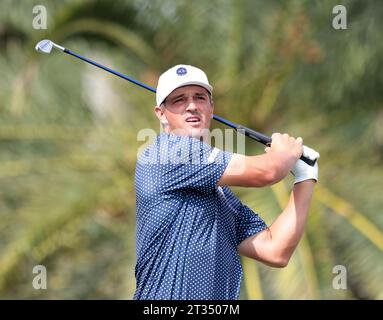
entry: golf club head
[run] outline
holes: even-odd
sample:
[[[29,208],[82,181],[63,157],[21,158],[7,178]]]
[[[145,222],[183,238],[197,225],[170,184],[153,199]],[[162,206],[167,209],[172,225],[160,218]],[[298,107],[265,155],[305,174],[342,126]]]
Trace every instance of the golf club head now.
[[[35,49],[36,51],[41,52],[48,54],[51,52],[54,47],[62,51],[65,51],[65,48],[61,46],[56,44],[50,40],[46,39],[40,41],[36,44]]]
[[[51,51],[53,47],[53,42],[49,40],[45,39],[40,41],[36,44],[35,49],[36,51],[45,53],[49,54]]]

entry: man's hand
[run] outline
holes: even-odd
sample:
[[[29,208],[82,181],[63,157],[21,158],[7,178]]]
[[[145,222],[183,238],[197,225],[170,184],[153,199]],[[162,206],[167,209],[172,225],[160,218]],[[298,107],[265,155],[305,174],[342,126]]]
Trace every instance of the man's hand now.
[[[289,153],[297,159],[301,157],[303,151],[302,146],[303,141],[301,137],[295,138],[291,137],[287,134],[285,134],[275,133],[271,136],[272,140],[270,147],[266,147],[265,150],[266,153],[273,152],[285,152]]]
[[[295,179],[294,184],[307,180],[312,179],[316,181],[318,181],[318,161],[316,161],[315,165],[311,166],[307,164],[301,160],[298,160],[292,170],[292,174],[294,175]],[[319,153],[318,156],[319,158]]]

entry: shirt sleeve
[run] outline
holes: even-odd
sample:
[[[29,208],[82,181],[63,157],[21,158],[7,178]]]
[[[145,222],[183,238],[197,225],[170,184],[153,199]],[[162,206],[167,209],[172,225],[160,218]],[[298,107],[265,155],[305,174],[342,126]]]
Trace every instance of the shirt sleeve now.
[[[262,231],[267,228],[267,225],[261,217],[247,206],[241,203],[241,202],[233,193],[228,187],[222,187],[223,191],[228,204],[235,213],[235,222],[237,245],[238,245],[244,240],[249,237],[257,233]]]
[[[217,184],[228,164],[232,155],[230,152],[226,152],[211,146],[194,138],[186,136],[162,135],[157,142],[157,146],[158,154],[155,156],[156,162],[152,167],[152,174],[156,185],[160,192],[185,191],[192,189],[196,191],[205,192],[211,192],[216,189]]]

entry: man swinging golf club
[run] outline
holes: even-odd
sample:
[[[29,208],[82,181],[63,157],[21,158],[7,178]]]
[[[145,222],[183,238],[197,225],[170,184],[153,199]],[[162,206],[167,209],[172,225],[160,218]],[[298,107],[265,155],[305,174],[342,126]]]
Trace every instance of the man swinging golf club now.
[[[214,107],[212,95],[213,89],[203,71],[195,67],[187,65],[177,65],[161,75],[157,85],[155,114],[163,125],[164,132],[159,135],[154,143],[143,151],[137,162],[135,184],[137,212],[136,239],[137,262],[135,272],[137,285],[134,299],[185,299],[189,300],[204,299],[218,300],[238,298],[242,273],[239,254],[249,257],[273,267],[283,267],[287,265],[303,233],[315,183],[318,179],[318,165],[311,166],[298,159],[302,156],[302,138],[295,139],[286,134],[273,133],[271,144],[262,155],[248,156],[223,151],[206,144],[206,133],[209,129]],[[228,186],[262,187],[271,185],[286,177],[291,170],[295,180],[289,201],[282,212],[268,228],[260,216],[243,204],[230,190]]]
[[[137,163],[135,184],[137,204],[137,255],[136,274],[137,286],[134,299],[238,299],[242,273],[239,254],[253,258],[273,267],[283,267],[287,264],[302,235],[308,212],[314,185],[318,178],[317,151],[302,145],[302,139],[276,133],[271,138],[253,130],[236,124],[213,113],[212,89],[204,72],[192,66],[181,65],[171,68],[160,77],[157,90],[141,82],[87,58],[45,38],[36,44],[37,51],[49,54],[54,48],[113,74],[148,90],[156,93],[157,103],[154,111],[162,124],[165,132],[159,135],[155,143],[144,150]],[[294,186],[287,206],[269,228],[259,216],[244,205],[230,190],[228,186],[262,187],[278,182],[291,170],[295,178]],[[258,156],[246,156],[222,151],[207,144],[206,140],[211,118],[240,131],[247,136],[268,146],[265,154]]]

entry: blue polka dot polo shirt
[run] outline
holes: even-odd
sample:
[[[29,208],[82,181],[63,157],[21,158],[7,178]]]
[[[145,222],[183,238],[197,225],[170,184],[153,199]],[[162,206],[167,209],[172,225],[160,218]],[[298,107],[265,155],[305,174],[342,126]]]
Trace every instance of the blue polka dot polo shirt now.
[[[217,184],[231,158],[231,153],[222,151],[191,137],[161,133],[154,143],[143,150],[137,162],[135,180],[136,202],[136,245],[137,261],[135,269],[136,285],[135,299],[162,299],[193,300],[206,299],[217,300],[238,299],[242,272],[237,247],[244,239],[261,231],[267,227],[263,220],[250,209],[241,203],[228,187],[218,187]]]

